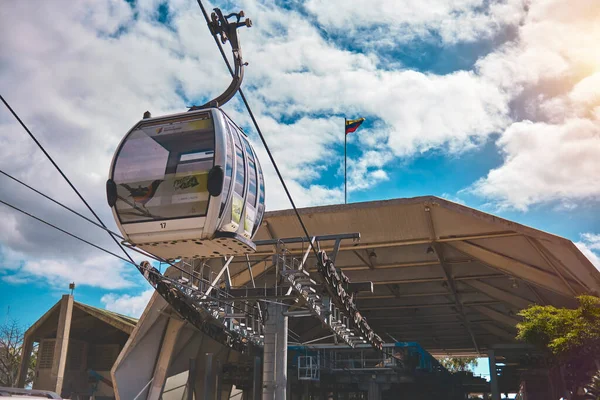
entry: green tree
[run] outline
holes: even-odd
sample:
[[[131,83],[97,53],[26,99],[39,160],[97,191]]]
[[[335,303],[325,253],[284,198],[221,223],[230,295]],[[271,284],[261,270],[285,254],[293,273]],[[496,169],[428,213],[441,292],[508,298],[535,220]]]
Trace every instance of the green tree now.
[[[0,386],[9,387],[15,387],[17,384],[17,378],[21,357],[24,336],[25,330],[14,320],[7,320],[4,324],[0,325]],[[27,377],[25,383],[27,385],[32,384],[37,360],[37,351],[34,351],[31,357]]]
[[[478,364],[477,357],[445,357],[440,359],[439,360],[440,364],[452,373],[466,371],[472,371]]]
[[[567,374],[566,379],[570,390],[574,391],[585,382],[589,382],[591,377],[598,369],[598,360],[600,360],[600,298],[586,295],[577,298],[580,305],[575,309],[558,308],[551,306],[544,306],[534,305],[518,313],[523,317],[523,321],[517,325],[518,332],[517,339],[537,346],[547,351],[554,361],[564,366]]]

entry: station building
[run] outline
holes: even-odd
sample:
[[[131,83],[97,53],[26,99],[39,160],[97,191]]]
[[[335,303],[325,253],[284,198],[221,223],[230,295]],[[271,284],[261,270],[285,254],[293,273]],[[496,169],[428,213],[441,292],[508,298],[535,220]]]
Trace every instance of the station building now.
[[[259,398],[266,385],[285,385],[288,399],[410,399],[463,398],[468,392],[490,392],[493,400],[500,400],[500,393],[520,393],[529,400],[559,398],[564,392],[560,370],[549,368],[539,351],[515,340],[518,311],[532,304],[576,307],[579,294],[600,294],[600,273],[570,240],[435,197],[426,197],[307,208],[299,210],[311,237],[306,239],[293,210],[268,212],[255,240],[259,245],[256,253],[232,259],[225,267],[221,261],[202,265],[206,281],[249,299],[258,298],[281,283],[277,266],[282,254],[278,246],[289,238],[305,238],[285,242],[285,256],[300,258],[309,274],[316,270],[316,259],[307,253],[309,240],[335,256],[335,265],[354,282],[372,282],[372,289],[357,294],[357,308],[386,343],[383,353],[362,345],[352,349],[337,343],[322,323],[290,308],[277,316],[285,328],[285,341],[275,346],[288,363],[284,372],[276,373],[277,365],[264,365],[261,353],[241,354],[208,336],[182,318],[157,292],[138,321],[74,302],[67,295],[27,332],[26,343],[41,342],[40,354],[53,353],[35,385],[80,391],[73,377],[90,368],[114,385],[116,399]],[[489,357],[490,382],[448,374],[434,359],[445,355]],[[181,271],[170,268],[164,275],[173,279],[183,278]],[[264,372],[268,366],[278,376],[272,383]],[[70,332],[65,316],[72,312]],[[73,365],[82,366],[77,372],[70,372]],[[108,360],[114,363],[109,377]],[[198,272],[192,262],[190,274]],[[281,301],[292,300],[281,294]]]

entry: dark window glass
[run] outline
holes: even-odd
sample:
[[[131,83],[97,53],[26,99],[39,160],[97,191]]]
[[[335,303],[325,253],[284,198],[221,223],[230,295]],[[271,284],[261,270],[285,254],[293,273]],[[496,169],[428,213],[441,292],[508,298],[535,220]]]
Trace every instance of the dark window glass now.
[[[227,146],[226,161],[224,181],[222,199],[219,215],[221,217],[226,205],[230,191],[231,187],[231,183],[233,170],[233,135],[236,133],[230,129],[230,125],[226,123],[226,134],[227,138],[226,141]]]
[[[253,151],[248,142],[246,138],[243,139],[245,146],[249,161],[249,169],[248,173],[249,185],[247,198],[247,202],[253,207],[256,207],[257,191],[257,181],[256,168]]]
[[[203,216],[207,213],[209,197],[207,187],[207,174],[214,164],[214,130],[210,113],[192,116],[186,116],[174,119],[139,124],[126,139],[119,151],[115,165],[113,178],[117,186],[117,212],[122,223],[128,223]]]
[[[265,209],[265,193],[264,178],[261,167],[259,162],[257,161],[258,172],[259,182],[259,195],[258,200],[257,213],[255,221],[255,225],[253,229],[253,235],[259,227],[263,217]]]
[[[241,144],[237,131],[234,131],[235,148],[236,156],[236,174],[234,190],[240,197],[243,197],[245,182],[244,157],[242,149]]]

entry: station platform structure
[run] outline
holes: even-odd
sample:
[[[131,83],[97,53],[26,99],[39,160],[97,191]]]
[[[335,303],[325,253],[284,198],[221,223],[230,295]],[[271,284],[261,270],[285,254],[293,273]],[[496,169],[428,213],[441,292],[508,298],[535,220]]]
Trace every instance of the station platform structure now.
[[[555,394],[561,390],[551,385],[552,371],[538,362],[539,352],[515,340],[519,311],[533,304],[575,308],[579,294],[600,295],[600,273],[570,240],[436,197],[423,197],[306,208],[298,210],[311,236],[306,238],[293,210],[267,212],[256,238],[257,252],[228,259],[194,260],[186,264],[188,276],[172,266],[163,273],[172,286],[161,294],[167,296],[185,282],[182,291],[200,293],[179,302],[176,310],[156,292],[110,371],[117,399],[141,399],[242,398],[246,399],[327,398],[331,392],[335,398],[363,398],[379,400],[387,398],[436,398],[438,387],[447,393],[490,390],[493,400],[500,400],[500,393],[522,390],[524,379]],[[311,314],[285,283],[280,261],[287,256],[307,274],[318,276],[318,258],[308,250],[311,242],[335,258],[335,267],[353,282],[369,284],[354,294],[357,308],[373,330],[386,342],[380,356],[372,357],[369,349],[343,347],[329,324]],[[419,364],[432,357],[411,358],[411,354],[489,357],[490,363],[490,384],[466,376],[458,385],[432,362],[426,369]],[[242,337],[262,345],[225,344],[206,319],[186,316],[193,308],[216,317],[251,321],[254,330]],[[249,302],[263,312],[261,327],[255,314],[223,311],[222,303],[231,309]],[[213,290],[222,297],[206,300]],[[232,324],[222,319],[221,328]],[[542,392],[540,399],[552,398]]]

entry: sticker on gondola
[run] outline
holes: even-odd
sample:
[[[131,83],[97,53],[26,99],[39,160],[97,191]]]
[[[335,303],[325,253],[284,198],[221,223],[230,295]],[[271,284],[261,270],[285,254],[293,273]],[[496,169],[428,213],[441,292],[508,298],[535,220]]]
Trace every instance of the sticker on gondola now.
[[[247,206],[246,213],[246,217],[245,219],[244,228],[246,232],[251,232],[254,224],[255,216],[255,211],[248,207]]]
[[[243,200],[240,196],[234,195],[232,201],[232,221],[237,224],[239,224],[241,219],[241,215],[243,206]]]

